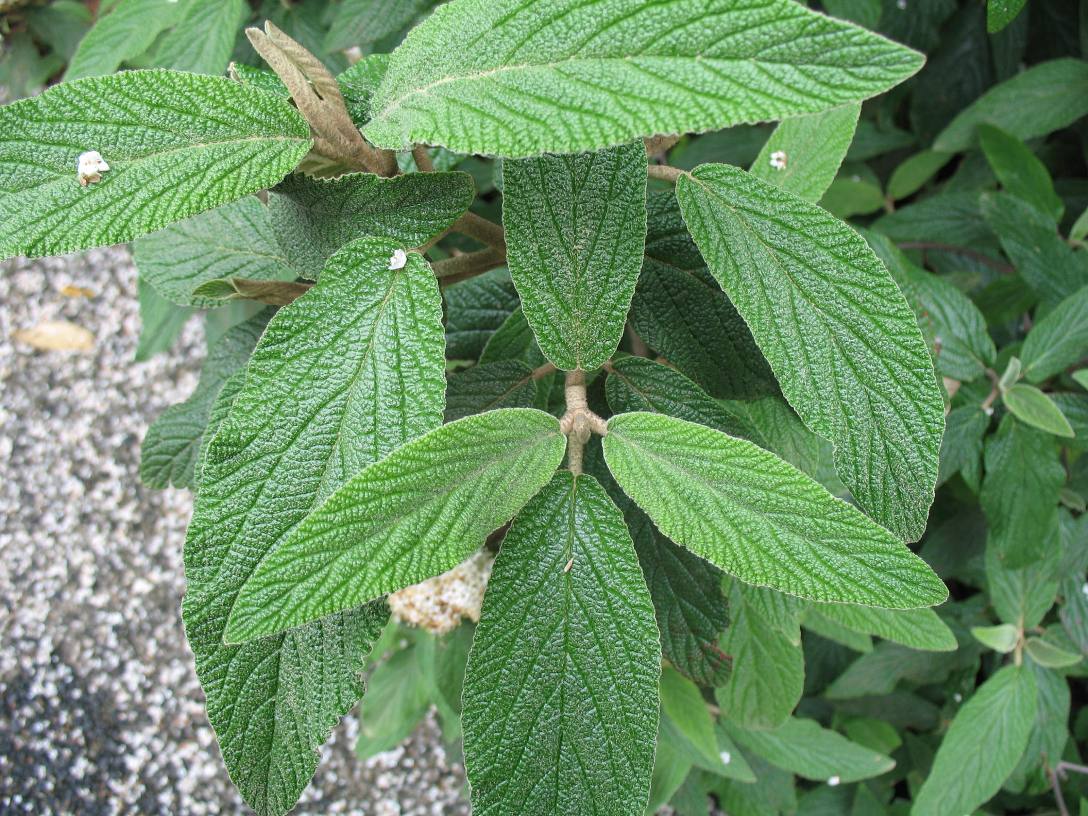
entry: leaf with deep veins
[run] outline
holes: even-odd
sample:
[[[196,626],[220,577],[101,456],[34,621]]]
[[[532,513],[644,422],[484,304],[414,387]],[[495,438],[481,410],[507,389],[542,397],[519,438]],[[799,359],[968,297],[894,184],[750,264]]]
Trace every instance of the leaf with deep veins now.
[[[791,0],[456,0],[440,7],[410,34],[391,56],[388,72],[373,101],[372,119],[363,132],[379,147],[402,148],[415,143],[440,144],[460,152],[522,157],[546,152],[567,153],[596,149],[652,134],[698,132],[818,111],[876,95],[914,74],[922,65],[921,55],[856,26],[820,15]]]
[[[883,265],[861,237],[824,210],[731,166],[704,165],[678,179],[677,192],[684,218],[709,267],[747,323],[782,387],[782,392],[808,427],[834,444],[836,469],[858,502],[873,518],[904,539],[915,540],[922,534],[934,494],[945,409],[929,353],[910,307]]]
[[[522,307],[544,354],[562,370],[594,370],[611,357],[618,346],[642,264],[646,233],[646,153],[641,140],[624,146],[573,156],[545,156],[503,163],[503,216],[511,275],[521,297]]]
[[[433,273],[421,256],[411,252],[403,269],[389,270],[389,258],[398,245],[388,240],[360,239],[333,257],[313,289],[275,315],[253,354],[242,389],[209,446],[185,550],[187,592],[182,616],[228,771],[249,804],[261,814],[282,814],[292,807],[316,768],[318,749],[332,727],[363,693],[359,672],[386,616],[382,604],[373,604],[332,616],[288,633],[237,646],[224,645],[223,633],[236,596],[263,556],[308,514],[314,505],[360,469],[441,422],[445,381],[440,297]]]
[[[530,409],[500,409],[453,422],[407,444],[352,478],[268,554],[240,592],[225,635],[228,642],[240,642],[279,632],[361,604],[449,570],[481,546],[489,533],[503,525],[546,483],[562,459],[567,444],[557,419],[541,411]]]
[[[519,513],[494,565],[468,664],[463,695],[464,748],[475,816],[543,816],[591,813],[612,816],[640,814],[646,806],[657,730],[660,654],[653,607],[622,515],[593,477],[562,471]]]
[[[661,532],[742,581],[810,599],[891,608],[910,608],[937,605],[947,598],[947,590],[930,568],[898,539],[852,506],[836,498],[805,474],[756,445],[697,424],[659,414],[631,413],[611,417],[603,444],[607,465],[622,488],[653,520]]]
[[[0,108],[0,231],[0,256],[43,256],[123,242],[275,184],[304,158],[311,145],[309,126],[285,100],[225,78],[158,70],[129,72],[59,84],[39,95]],[[96,150],[109,166],[100,179],[81,186],[76,167],[80,155]]]

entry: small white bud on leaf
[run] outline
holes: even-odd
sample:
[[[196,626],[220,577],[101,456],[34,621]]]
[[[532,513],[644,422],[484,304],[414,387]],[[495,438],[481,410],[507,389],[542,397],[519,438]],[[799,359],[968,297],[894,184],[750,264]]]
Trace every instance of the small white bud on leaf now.
[[[397,249],[393,253],[389,261],[389,270],[398,270],[404,268],[407,262],[407,255],[405,251],[401,249]]]
[[[770,165],[773,169],[780,170],[786,169],[788,162],[788,155],[784,150],[773,151],[769,160]]]
[[[91,150],[80,154],[77,163],[78,180],[81,186],[99,182],[101,178],[101,173],[109,171],[110,167],[98,151]]]
[[[840,777],[837,775],[832,775],[827,781],[828,785],[833,787],[839,785],[841,781]]]

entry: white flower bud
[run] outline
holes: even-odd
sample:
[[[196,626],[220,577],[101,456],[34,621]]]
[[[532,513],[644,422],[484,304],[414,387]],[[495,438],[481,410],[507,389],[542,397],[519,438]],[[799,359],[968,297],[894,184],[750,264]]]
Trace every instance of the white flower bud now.
[[[388,268],[391,270],[398,270],[403,268],[407,262],[407,255],[405,251],[401,249],[396,249],[390,258]]]
[[[99,182],[102,173],[110,170],[109,166],[98,151],[91,151],[83,152],[78,158],[77,165],[78,180],[81,186]]]

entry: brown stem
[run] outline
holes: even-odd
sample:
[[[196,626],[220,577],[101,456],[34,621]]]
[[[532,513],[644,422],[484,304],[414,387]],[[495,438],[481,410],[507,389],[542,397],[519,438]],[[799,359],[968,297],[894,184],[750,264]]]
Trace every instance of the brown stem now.
[[[479,251],[456,256],[433,263],[432,266],[443,287],[457,282],[485,272],[503,265],[506,259],[505,253],[492,248],[488,248]]]
[[[417,169],[421,172],[427,173],[434,172],[434,166],[429,153],[427,147],[421,145],[417,145],[412,148],[412,153]]]
[[[551,362],[546,362],[532,371],[530,378],[536,382],[554,372],[557,371],[557,367]]]
[[[452,226],[449,230],[459,232],[489,246],[502,251],[505,255],[506,245],[503,227],[475,213],[469,211],[463,214]]]
[[[1049,779],[1056,803],[1060,816],[1070,816],[1070,814],[1063,796],[1057,771],[1049,767],[1049,763],[1046,764],[1046,772]]]
[[[644,139],[645,148],[648,157],[654,157],[665,153],[673,147],[682,138],[678,135],[658,135],[650,138]]]
[[[657,164],[650,164],[647,168],[648,177],[657,179],[674,184],[686,172],[680,169],[669,165]]]
[[[972,258],[1002,273],[1011,274],[1015,272],[1015,267],[975,250],[965,247],[938,242],[905,242],[898,244],[899,248],[904,250],[941,251],[964,255]]]

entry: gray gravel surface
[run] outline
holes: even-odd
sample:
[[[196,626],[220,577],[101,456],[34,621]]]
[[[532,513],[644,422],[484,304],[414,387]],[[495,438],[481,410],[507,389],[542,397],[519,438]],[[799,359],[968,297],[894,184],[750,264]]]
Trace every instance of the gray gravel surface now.
[[[132,362],[139,330],[135,272],[125,250],[109,249],[67,258],[0,263],[0,814],[196,814],[245,813],[221,763],[178,614],[183,591],[182,548],[191,499],[185,491],[147,491],[138,481],[139,445],[148,424],[165,407],[186,397],[195,385],[204,350],[201,323],[191,320],[174,350],[144,363]],[[400,748],[362,764],[351,754],[358,723],[351,716],[337,729],[298,814],[350,813],[371,816],[465,814],[463,769],[447,760],[431,720]],[[12,333],[58,318],[89,329],[96,338],[93,352],[41,352],[12,341]],[[65,284],[88,288],[93,297],[68,297],[60,292]]]

